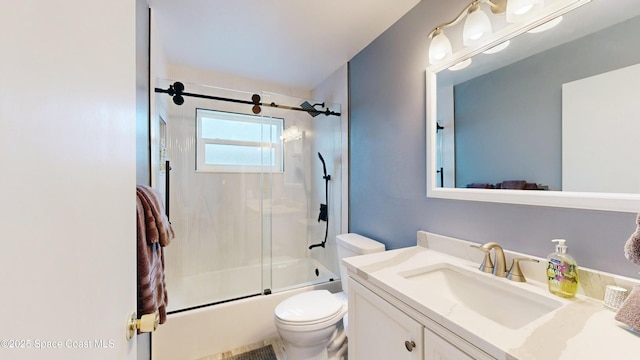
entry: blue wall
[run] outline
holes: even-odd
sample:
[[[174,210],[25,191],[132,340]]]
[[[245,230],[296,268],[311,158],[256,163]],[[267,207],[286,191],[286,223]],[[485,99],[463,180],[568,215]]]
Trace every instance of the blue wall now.
[[[508,249],[545,257],[554,249],[550,240],[556,238],[567,238],[571,254],[577,258],[579,265],[610,272],[636,277],[640,267],[624,259],[623,245],[635,228],[635,214],[625,213],[500,204],[426,198],[425,69],[428,63],[428,32],[440,22],[454,17],[469,1],[456,0],[441,2],[424,0],[387,31],[351,60],[349,70],[350,94],[350,231],[380,240],[391,249],[416,245],[416,231],[424,230],[479,242],[496,241]]]

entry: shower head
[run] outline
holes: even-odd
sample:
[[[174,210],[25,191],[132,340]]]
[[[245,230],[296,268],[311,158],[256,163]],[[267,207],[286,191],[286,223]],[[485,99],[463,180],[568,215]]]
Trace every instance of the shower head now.
[[[311,105],[308,101],[304,101],[300,106],[300,107],[308,112],[312,117],[316,117],[318,115],[323,113],[323,112],[316,109],[315,107],[319,105],[324,108],[325,103],[318,103]]]
[[[318,152],[318,156],[320,160],[322,163],[324,175],[325,179],[327,177],[327,173],[326,164],[324,159],[320,152]]]

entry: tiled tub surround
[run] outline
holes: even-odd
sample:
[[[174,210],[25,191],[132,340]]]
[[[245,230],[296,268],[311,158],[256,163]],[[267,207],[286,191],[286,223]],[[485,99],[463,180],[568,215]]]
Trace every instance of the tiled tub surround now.
[[[605,358],[626,359],[640,358],[640,336],[627,330],[622,324],[614,320],[615,313],[604,306],[602,302],[606,285],[614,284],[629,289],[640,281],[588,269],[580,268],[580,279],[579,294],[573,299],[565,299],[548,294],[546,279],[546,259],[526,255],[505,250],[507,268],[514,257],[526,257],[538,259],[539,263],[521,262],[522,271],[527,279],[527,283],[516,283],[503,278],[495,278],[498,283],[505,282],[505,286],[514,286],[531,293],[548,297],[561,303],[560,307],[521,327],[510,329],[480,316],[473,316],[449,303],[430,300],[428,304],[420,299],[420,291],[403,279],[400,273],[438,263],[447,262],[472,270],[481,276],[494,276],[476,270],[484,257],[482,252],[469,246],[479,244],[425,232],[418,232],[417,246],[345,259],[350,276],[392,303],[401,304],[401,309],[425,325],[436,322],[474,345],[496,359],[601,359]]]

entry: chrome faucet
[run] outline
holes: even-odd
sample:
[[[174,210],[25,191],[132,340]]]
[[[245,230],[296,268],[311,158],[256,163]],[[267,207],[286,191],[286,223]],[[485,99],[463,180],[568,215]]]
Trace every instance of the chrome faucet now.
[[[473,245],[471,246],[485,252],[485,258],[483,262],[480,267],[480,270],[493,273],[496,276],[502,277],[506,277],[507,272],[506,265],[506,261],[503,249],[498,243],[494,242],[489,242],[479,246]],[[490,257],[490,251],[493,249],[495,253],[495,265],[494,267]]]

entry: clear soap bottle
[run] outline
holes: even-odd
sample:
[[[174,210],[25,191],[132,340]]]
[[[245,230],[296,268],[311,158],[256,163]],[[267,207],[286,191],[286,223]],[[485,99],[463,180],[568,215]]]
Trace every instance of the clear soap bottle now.
[[[548,260],[547,275],[549,291],[553,294],[566,298],[573,298],[577,292],[578,286],[578,267],[574,258],[568,254],[568,248],[564,239],[555,239],[551,241],[556,242],[555,252],[549,255],[547,259]]]

